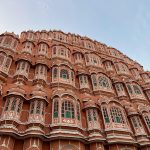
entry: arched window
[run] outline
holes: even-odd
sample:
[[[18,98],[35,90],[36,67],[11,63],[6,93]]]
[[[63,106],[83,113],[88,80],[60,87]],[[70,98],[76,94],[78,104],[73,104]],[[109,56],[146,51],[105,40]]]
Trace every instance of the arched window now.
[[[58,118],[58,111],[59,105],[58,107],[58,102],[59,101],[55,100],[54,105],[54,112],[53,116],[54,118]]]
[[[122,113],[120,109],[116,107],[112,107],[110,110],[111,118],[112,118],[112,122],[116,123],[120,123],[125,124],[124,117],[123,119]]]
[[[44,113],[44,102],[43,102],[39,100],[34,100],[36,101],[32,101],[30,105],[30,114],[32,114],[43,115]]]
[[[12,58],[11,57],[7,57],[5,64],[4,68],[5,66],[8,70],[11,64],[12,60]]]
[[[104,107],[102,109],[103,116],[105,120],[105,123],[109,123],[110,122],[108,114],[107,109],[108,108]]]
[[[127,87],[130,94],[133,94],[132,86],[128,84]]]
[[[137,94],[142,94],[139,86],[137,85],[133,85],[134,92]]]
[[[64,101],[62,104],[61,114],[63,118],[73,118],[71,119],[75,118],[74,109],[74,108],[73,104],[69,101]]]
[[[110,85],[107,77],[101,76],[99,78],[99,86],[105,88],[110,88]]]
[[[118,96],[125,96],[126,94],[122,83],[116,83],[115,86]]]
[[[11,107],[11,111],[14,111],[16,107],[16,101],[17,103],[16,99],[13,99]]]
[[[39,46],[38,53],[42,55],[45,55],[47,52],[48,47],[47,44],[43,43],[42,42]]]
[[[11,98],[7,99],[5,106],[5,111],[8,111],[10,103],[10,99]]]
[[[11,111],[18,112],[19,113],[21,109],[22,105],[22,102],[20,98],[12,97],[10,99],[9,97],[6,101],[5,107],[4,111]]]
[[[145,114],[144,118],[148,128],[150,131],[150,116],[146,115]]]
[[[140,97],[138,96],[143,97],[143,94],[141,89],[140,86],[134,83],[132,84],[127,84],[127,88],[130,95],[131,96],[137,96]]]
[[[69,79],[69,74],[67,70],[66,69],[62,69],[60,72],[60,77],[64,79]]]
[[[96,88],[97,84],[96,74],[92,74],[91,77],[94,88],[95,86]]]
[[[134,127],[137,128],[142,127],[141,120],[140,122],[139,116],[134,116],[130,118],[132,119],[131,120],[132,122]]]
[[[97,121],[97,112],[95,108],[91,108],[93,109],[88,109],[87,112],[88,121]]]

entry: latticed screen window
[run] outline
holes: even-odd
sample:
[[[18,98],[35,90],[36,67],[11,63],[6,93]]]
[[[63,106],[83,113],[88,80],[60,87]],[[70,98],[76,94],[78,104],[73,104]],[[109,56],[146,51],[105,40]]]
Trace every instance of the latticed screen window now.
[[[134,127],[136,128],[141,127],[142,127],[141,121],[140,120],[138,116],[133,116],[131,119]]]
[[[57,68],[54,68],[53,73],[53,77],[56,78],[57,78]]]
[[[36,101],[31,102],[30,107],[30,114],[36,114],[43,115],[44,113],[44,107],[43,102],[39,100],[34,100]]]
[[[34,102],[31,102],[30,110],[30,114],[33,114],[34,112]]]
[[[62,112],[61,113],[63,118],[74,118],[75,117],[74,114],[74,108],[73,104],[69,101],[66,101],[62,103],[62,110],[61,108]]]
[[[58,101],[55,101],[54,104],[54,115],[53,113],[54,116],[52,117],[57,118],[58,118]]]
[[[19,99],[19,102],[17,112],[19,113],[21,109],[22,103]]]
[[[110,87],[108,79],[105,77],[101,76],[100,78],[99,76],[99,84],[101,87],[108,88]]]
[[[134,92],[137,94],[142,94],[140,89],[138,85],[133,85]]]
[[[117,91],[120,92],[120,91],[124,91],[124,88],[122,84],[121,83],[117,83],[115,86]]]
[[[116,107],[112,107],[110,110],[112,121],[113,122],[117,123],[121,123],[124,124],[125,123],[123,118],[122,113],[120,109]]]
[[[90,109],[88,111],[87,109],[88,121],[92,121],[92,117]]]
[[[63,49],[60,50],[60,55],[63,55],[61,56],[65,55],[65,50]]]
[[[121,64],[121,70],[125,72],[127,71],[127,67],[123,64]]]
[[[107,110],[104,106],[102,109],[103,113],[103,116],[105,120],[105,123],[109,123],[110,122]]]
[[[133,91],[131,85],[128,84],[127,87],[130,94],[133,94]]]
[[[147,114],[146,116],[144,116],[146,123],[149,129],[150,129],[150,118]]]
[[[21,61],[22,66],[21,69],[24,70],[25,68],[25,64],[26,64],[24,60],[22,63]]]
[[[8,111],[10,103],[10,99],[11,98],[7,99],[5,107],[5,111]]]
[[[96,58],[93,58],[94,65],[95,64],[97,64],[98,63]]]
[[[98,86],[97,85],[96,75],[94,74],[90,77],[92,77],[92,81],[94,86]]]
[[[88,121],[97,121],[97,113],[96,109],[88,109],[87,112],[88,117],[87,115],[88,118]]]
[[[87,76],[85,75],[80,75],[79,77],[81,85],[82,84],[87,84],[88,80],[87,82]]]
[[[36,112],[36,114],[40,114],[41,106],[41,102],[39,101],[37,101]]]
[[[97,118],[96,111],[97,110],[93,109],[93,117],[94,121],[97,121]]]
[[[69,74],[67,70],[63,69],[60,71],[60,77],[64,79],[69,79]]]
[[[11,111],[14,111],[16,107],[16,101],[17,103],[16,99],[14,99],[12,100]]]
[[[9,68],[11,64],[12,58],[8,57],[5,63],[5,67],[8,68]]]
[[[80,104],[78,102],[77,107],[77,119],[80,120],[80,105],[79,107]]]

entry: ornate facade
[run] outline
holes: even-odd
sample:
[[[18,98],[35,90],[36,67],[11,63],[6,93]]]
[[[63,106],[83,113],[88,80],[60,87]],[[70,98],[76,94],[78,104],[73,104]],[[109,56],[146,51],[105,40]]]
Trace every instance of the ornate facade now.
[[[60,31],[27,31],[18,36],[13,33],[4,33],[0,35],[0,126],[0,150],[150,150],[150,72],[144,71],[142,66],[125,55],[116,49],[88,38]]]

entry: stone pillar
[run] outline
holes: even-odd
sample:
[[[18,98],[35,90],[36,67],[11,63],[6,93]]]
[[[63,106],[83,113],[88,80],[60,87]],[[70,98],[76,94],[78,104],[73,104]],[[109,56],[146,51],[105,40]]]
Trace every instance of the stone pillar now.
[[[42,143],[41,139],[34,137],[33,138],[29,138],[25,140],[23,150],[42,150]]]
[[[98,142],[93,142],[95,143],[91,143],[90,146],[90,150],[104,150],[104,148],[103,144]]]
[[[2,136],[0,136],[0,150],[13,150],[14,149],[14,145],[15,139],[13,137],[9,136],[5,135],[7,136],[4,135]]]

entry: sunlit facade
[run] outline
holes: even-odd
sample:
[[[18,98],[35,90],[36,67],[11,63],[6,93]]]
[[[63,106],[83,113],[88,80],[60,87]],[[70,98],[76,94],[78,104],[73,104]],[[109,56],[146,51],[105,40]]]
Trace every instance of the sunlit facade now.
[[[35,32],[31,31],[23,31],[20,36],[10,33],[4,33],[0,35],[0,150],[150,150],[150,72],[144,71],[142,66],[125,55],[116,49],[85,37],[60,31],[44,31]]]

